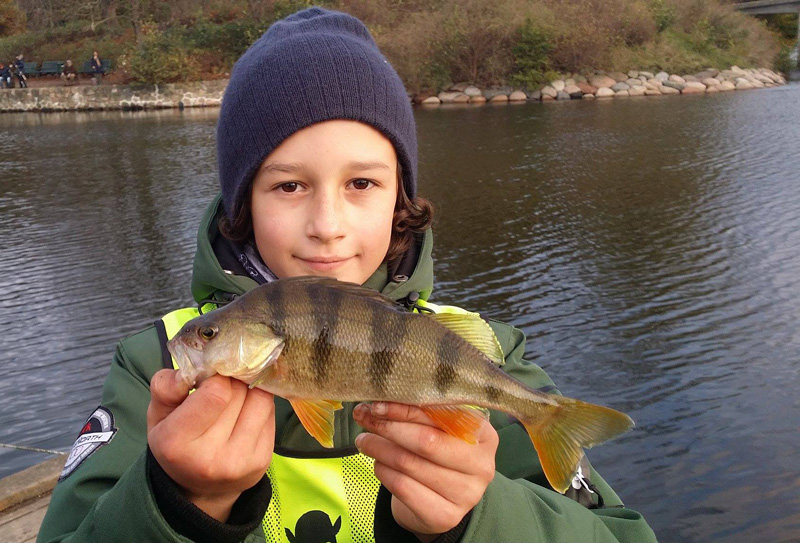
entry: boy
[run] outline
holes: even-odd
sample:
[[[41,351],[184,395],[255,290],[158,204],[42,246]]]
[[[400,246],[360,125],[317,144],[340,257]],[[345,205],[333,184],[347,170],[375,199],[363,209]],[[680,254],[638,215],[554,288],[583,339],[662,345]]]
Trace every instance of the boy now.
[[[176,376],[164,342],[199,310],[189,308],[170,313],[151,328],[121,341],[104,388],[102,404],[89,418],[68,459],[41,530],[38,541],[292,541],[391,541],[655,541],[652,532],[639,514],[625,507],[598,475],[576,479],[575,501],[549,490],[525,430],[498,412],[479,430],[477,446],[445,435],[416,407],[395,404],[347,405],[335,415],[334,449],[323,449],[302,428],[287,401],[220,375],[207,380],[191,394]],[[417,148],[413,114],[403,85],[359,20],[341,13],[311,7],[275,24],[237,61],[224,99],[217,130],[221,197],[211,204],[201,224],[191,292],[205,312],[264,282],[301,275],[319,275],[364,284],[409,307],[458,312],[426,302],[432,290],[431,205],[416,196]],[[506,355],[504,370],[536,389],[555,390],[543,370],[522,360],[525,336],[508,325],[491,323]]]

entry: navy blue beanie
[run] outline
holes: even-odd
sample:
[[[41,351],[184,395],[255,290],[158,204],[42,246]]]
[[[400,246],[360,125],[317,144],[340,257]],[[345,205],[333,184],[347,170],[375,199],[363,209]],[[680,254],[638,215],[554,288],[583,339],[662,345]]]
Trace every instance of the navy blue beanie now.
[[[304,127],[327,120],[342,119],[361,121],[381,131],[393,144],[403,171],[403,184],[409,197],[416,196],[417,148],[416,131],[412,108],[401,79],[379,50],[364,24],[356,18],[344,13],[313,7],[293,14],[273,24],[236,62],[223,98],[217,129],[217,146],[220,183],[226,212],[231,219],[237,214],[256,171],[265,158],[287,138]]]

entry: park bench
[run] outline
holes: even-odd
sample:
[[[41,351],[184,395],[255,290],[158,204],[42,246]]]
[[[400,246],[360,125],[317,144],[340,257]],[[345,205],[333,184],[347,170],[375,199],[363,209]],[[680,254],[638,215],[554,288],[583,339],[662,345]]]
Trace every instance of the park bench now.
[[[89,61],[85,61],[82,67],[79,71],[80,74],[89,74],[89,75],[93,74],[91,64],[91,60],[87,60]],[[103,73],[107,74],[111,69],[111,61],[106,59],[102,59],[101,62],[103,70]]]
[[[39,70],[37,66],[37,62],[33,61],[28,62],[24,62],[24,69],[26,76],[37,76],[40,74]]]
[[[60,61],[44,61],[41,66],[39,73],[41,76],[48,75],[60,75],[64,64],[64,62]]]

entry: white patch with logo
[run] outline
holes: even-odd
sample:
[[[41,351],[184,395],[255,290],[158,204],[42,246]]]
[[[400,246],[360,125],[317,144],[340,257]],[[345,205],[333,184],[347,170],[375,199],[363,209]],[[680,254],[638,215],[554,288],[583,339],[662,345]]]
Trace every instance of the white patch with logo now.
[[[110,442],[117,430],[114,424],[114,417],[110,410],[100,405],[87,420],[73,446],[58,481],[63,480],[73,473],[77,468],[81,464],[92,454],[102,446]]]

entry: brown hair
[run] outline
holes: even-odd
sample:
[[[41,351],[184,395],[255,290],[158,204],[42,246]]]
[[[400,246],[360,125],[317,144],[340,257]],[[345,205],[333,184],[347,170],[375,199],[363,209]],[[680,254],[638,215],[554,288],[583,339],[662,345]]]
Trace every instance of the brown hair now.
[[[398,161],[397,168],[397,184],[398,188],[392,225],[392,232],[389,246],[385,260],[390,268],[401,258],[414,242],[414,235],[423,232],[429,228],[433,221],[433,205],[427,199],[420,197],[409,198],[405,190],[401,166]],[[240,208],[232,220],[225,214],[220,219],[218,225],[220,233],[227,239],[238,242],[253,238],[251,203],[252,183],[250,189],[245,192]]]

